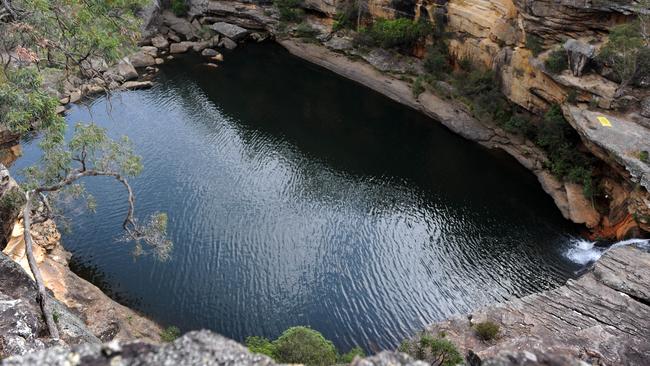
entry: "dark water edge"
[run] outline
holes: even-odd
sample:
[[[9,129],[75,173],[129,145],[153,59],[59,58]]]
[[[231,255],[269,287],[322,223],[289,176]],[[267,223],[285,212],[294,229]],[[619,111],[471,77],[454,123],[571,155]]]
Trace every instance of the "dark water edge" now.
[[[71,206],[72,232],[63,236],[64,246],[74,254],[72,268],[114,297],[164,324],[180,326],[183,330],[208,328],[240,341],[250,334],[274,337],[289,326],[307,324],[322,332],[344,351],[357,344],[367,349],[390,348],[432,322],[485,305],[559,286],[581,268],[565,256],[578,229],[562,218],[550,197],[543,192],[535,177],[504,152],[490,150],[456,136],[436,122],[377,93],[292,56],[275,44],[251,44],[231,52],[217,69],[205,67],[196,55],[184,55],[162,67],[154,89],[120,93],[109,101],[102,97],[71,109],[66,117],[70,123],[93,120],[107,128],[114,137],[127,133],[142,156],[146,171],[133,181],[141,218],[155,211],[168,211],[170,236],[176,245],[172,260],[163,264],[146,257],[133,261],[128,244],[116,242],[126,208],[122,188],[105,179],[86,180],[87,187],[98,200],[98,213],[89,216],[78,206]],[[33,141],[27,143],[14,172],[39,158]]]

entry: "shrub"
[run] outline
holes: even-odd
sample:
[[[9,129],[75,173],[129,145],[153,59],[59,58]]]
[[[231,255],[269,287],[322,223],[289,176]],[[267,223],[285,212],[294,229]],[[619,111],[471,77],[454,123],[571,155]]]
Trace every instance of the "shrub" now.
[[[370,28],[362,30],[361,33],[366,33],[368,37],[361,38],[365,41],[371,41],[365,46],[379,46],[383,48],[409,48],[414,46],[418,40],[430,33],[431,27],[429,23],[425,21],[414,21],[404,18],[392,19],[394,20],[381,19],[377,19]]]
[[[346,28],[353,29],[356,25],[357,19],[358,5],[356,1],[349,0],[351,1],[343,1],[339,3],[336,14],[334,18],[335,22],[332,28],[335,31]]]
[[[18,186],[8,191],[4,193],[0,199],[0,215],[2,215],[2,218],[8,220],[14,220],[20,213],[25,203],[25,196]]]
[[[513,115],[503,126],[506,131],[513,133],[519,133],[526,136],[530,135],[531,129],[531,125],[529,119],[523,116],[517,115]]]
[[[315,38],[316,35],[318,35],[318,31],[313,28],[308,24],[303,22],[299,24],[296,28],[295,32],[298,37],[303,38],[311,39]]]
[[[568,68],[568,63],[567,56],[565,50],[558,49],[551,52],[548,58],[545,62],[546,69],[551,72],[556,74],[560,73]]]
[[[460,58],[458,62],[458,66],[459,66],[461,70],[469,72],[471,72],[473,68],[472,61],[471,57],[465,56],[461,58]]]
[[[428,362],[434,366],[454,366],[463,362],[463,358],[453,343],[446,339],[442,338],[435,338],[430,335],[422,335],[418,342],[412,343],[407,341],[403,342],[399,349],[400,352],[406,353],[417,359]]]
[[[160,333],[160,337],[163,342],[171,342],[178,338],[181,334],[180,330],[178,327],[174,326],[170,326],[166,328]]]
[[[275,347],[268,338],[261,337],[255,336],[251,336],[246,338],[245,343],[251,352],[262,354],[266,355],[272,358],[276,358],[275,351]]]
[[[449,56],[447,47],[444,44],[439,46],[431,46],[427,49],[427,53],[424,61],[424,65],[425,70],[433,76],[439,78],[443,75],[451,72],[451,67],[449,61]]]
[[[577,92],[575,89],[572,89],[568,92],[566,101],[573,104],[577,102],[578,93]]]
[[[644,39],[641,23],[635,21],[614,26],[610,30],[608,41],[601,50],[598,56],[599,60],[611,67],[616,77],[620,82],[622,87],[626,86],[634,79],[638,80],[650,75],[650,61],[646,58],[650,57],[650,49],[647,45]]]
[[[480,340],[487,341],[494,339],[498,334],[500,329],[499,325],[493,322],[489,321],[485,321],[474,325],[474,329],[476,333]]]
[[[297,22],[303,19],[304,13],[303,9],[300,8],[303,2],[302,0],[274,0],[274,4],[278,9],[281,21],[292,22]]]
[[[643,162],[647,164],[650,163],[650,154],[648,151],[644,150],[639,152],[639,159]]]
[[[337,359],[337,352],[332,342],[325,339],[319,332],[307,327],[298,326],[287,329],[278,339],[273,342],[275,348],[276,360],[283,363],[291,363],[304,364],[308,366],[323,366],[335,364]]]
[[[426,90],[423,84],[423,78],[420,76],[415,79],[415,80],[412,85],[412,93],[415,98],[416,98],[422,93]]]
[[[528,34],[526,37],[526,48],[530,49],[532,52],[534,56],[536,56],[540,54],[543,50],[543,39],[540,37],[533,34]]]
[[[348,352],[340,356],[339,360],[339,364],[340,363],[348,364],[352,362],[356,356],[363,357],[365,357],[365,353],[364,353],[363,349],[357,346],[353,348]]]
[[[172,0],[171,3],[171,9],[174,14],[180,17],[186,15],[189,10],[189,7],[185,0]]]

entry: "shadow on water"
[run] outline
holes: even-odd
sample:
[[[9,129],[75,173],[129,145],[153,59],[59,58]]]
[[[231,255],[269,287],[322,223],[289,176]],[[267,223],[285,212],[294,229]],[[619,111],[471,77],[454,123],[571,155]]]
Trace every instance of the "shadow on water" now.
[[[249,335],[277,336],[283,329],[300,324],[313,326],[344,351],[355,345],[390,348],[431,322],[488,304],[559,286],[580,267],[565,256],[577,229],[563,219],[534,176],[502,152],[490,150],[456,136],[432,120],[359,85],[296,58],[275,44],[250,44],[226,55],[226,61],[216,69],[202,65],[199,56],[183,55],[163,66],[154,89],[121,93],[112,99],[110,114],[104,97],[71,109],[67,117],[70,124],[91,119],[106,127],[112,136],[129,135],[146,168],[142,175],[132,180],[141,218],[155,211],[169,212],[169,234],[175,245],[172,259],[164,264],[145,257],[133,262],[128,244],[115,242],[126,207],[122,188],[105,179],[86,180],[87,189],[98,199],[96,215],[72,213],[73,230],[64,236],[64,245],[78,259],[74,267],[104,290],[160,322],[187,329],[208,328],[240,341]],[[33,143],[25,145],[25,156],[16,163],[16,170],[38,159],[38,152]]]

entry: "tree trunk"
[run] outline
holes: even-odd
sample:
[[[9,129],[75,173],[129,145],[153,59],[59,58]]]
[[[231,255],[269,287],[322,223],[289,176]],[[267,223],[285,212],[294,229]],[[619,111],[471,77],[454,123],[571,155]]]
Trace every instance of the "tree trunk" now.
[[[57,327],[55,323],[52,311],[48,300],[45,286],[33,252],[33,244],[30,230],[31,228],[31,200],[30,193],[26,192],[26,202],[23,215],[24,225],[24,233],[25,249],[29,265],[38,288],[38,296],[37,300],[39,303],[51,338],[55,340],[59,340],[59,335]]]

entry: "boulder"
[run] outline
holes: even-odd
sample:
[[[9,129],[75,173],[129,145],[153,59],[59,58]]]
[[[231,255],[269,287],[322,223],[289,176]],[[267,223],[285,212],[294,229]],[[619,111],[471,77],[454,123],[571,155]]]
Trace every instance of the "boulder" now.
[[[210,28],[225,37],[229,38],[234,41],[238,41],[246,37],[249,32],[245,29],[239,26],[223,22],[218,22],[211,25]]]
[[[153,84],[152,83],[151,81],[127,81],[129,82],[125,82],[122,86],[123,89],[132,90],[146,89],[151,88]]]
[[[87,77],[93,77],[100,73],[102,73],[108,70],[108,65],[106,61],[102,58],[90,58],[90,59],[82,61],[80,67],[82,74]]]
[[[138,74],[134,66],[130,63],[125,61],[121,61],[116,66],[116,70],[118,75],[122,77],[125,81],[136,79],[138,78]]]
[[[162,13],[163,19],[163,23],[175,32],[183,36],[187,40],[193,40],[198,38],[197,34],[199,30],[194,26],[187,20],[183,18],[178,17],[170,11],[167,10]]]
[[[176,43],[172,43],[170,46],[170,53],[174,54],[179,53],[183,53],[187,52],[190,48],[194,46],[195,42],[191,42],[183,41],[185,42]]]
[[[153,46],[158,48],[159,49],[167,49],[169,46],[169,42],[165,36],[161,35],[157,35],[151,39],[151,42]]]
[[[235,49],[237,47],[237,43],[230,39],[231,38],[223,37],[219,43],[219,45],[228,49],[231,50]]]
[[[6,357],[12,355],[30,354],[35,351],[56,343],[43,336],[46,331],[46,326],[43,320],[40,306],[37,300],[37,287],[31,278],[20,266],[0,252],[0,357]],[[74,345],[83,343],[98,344],[99,340],[88,330],[82,321],[61,303],[48,296],[46,300],[50,303],[54,312],[59,313],[57,323],[63,344]]]
[[[141,51],[148,55],[153,56],[151,57],[156,57],[158,53],[158,51],[157,47],[151,46],[142,46],[141,49]]]
[[[568,54],[570,68],[574,76],[581,76],[590,59],[594,58],[596,53],[595,47],[575,39],[570,39],[565,42],[564,47]]]
[[[214,57],[218,55],[219,53],[219,52],[215,50],[210,48],[205,48],[201,53],[202,56],[207,57]]]
[[[130,62],[133,67],[140,68],[150,66],[155,64],[155,57],[141,50],[135,53],[130,55],[128,58]]]
[[[641,108],[640,113],[643,117],[650,118],[650,97],[646,97],[640,102]]]

